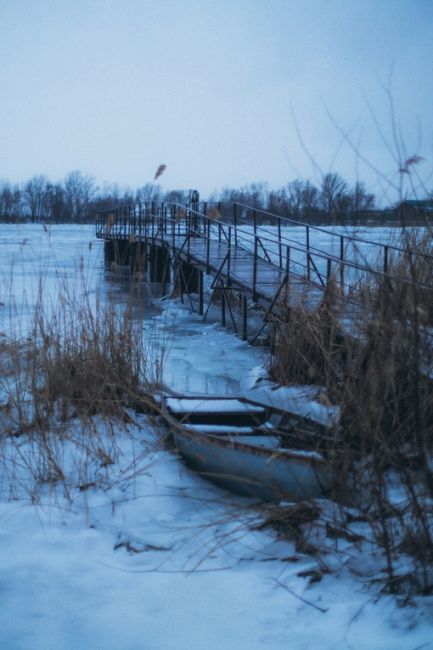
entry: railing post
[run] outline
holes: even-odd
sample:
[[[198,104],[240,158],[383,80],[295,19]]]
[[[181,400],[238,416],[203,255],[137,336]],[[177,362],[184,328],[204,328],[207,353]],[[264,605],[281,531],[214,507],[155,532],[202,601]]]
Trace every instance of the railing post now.
[[[258,239],[256,235],[254,238],[254,248],[253,269],[253,280],[252,295],[253,301],[256,301],[257,296],[256,294],[257,272],[257,268],[258,246]]]
[[[175,208],[174,214],[172,214],[172,242],[173,256],[175,251],[176,231],[176,223],[178,216],[177,212],[177,208]]]
[[[307,277],[309,281],[310,279],[310,230],[308,225],[306,225],[306,240],[307,260]]]
[[[386,274],[388,270],[388,247],[386,244],[384,247],[383,272]]]
[[[282,268],[282,249],[281,230],[281,220],[278,216],[278,240],[279,260],[279,266],[281,270]]]
[[[328,285],[331,275],[331,264],[332,262],[330,258],[328,258],[327,261],[327,273],[326,277],[327,283]]]
[[[191,213],[192,212],[188,211],[188,215],[186,227],[187,227],[187,254],[188,260],[190,257],[190,250],[191,232]]]
[[[290,277],[290,265],[291,251],[290,246],[286,245],[286,274],[287,280],[285,288],[285,301],[288,302],[289,293]]]
[[[199,275],[198,279],[199,287],[199,315],[203,317],[204,311],[204,287],[203,272],[204,271],[200,270],[198,271]]]
[[[226,311],[225,296],[223,284],[221,282],[221,306],[222,322],[222,326],[225,327],[226,325]]]
[[[340,236],[340,286],[343,287],[344,281],[344,236]]]
[[[200,218],[201,226],[201,233],[204,234],[205,234],[206,224],[207,206],[207,202],[204,202],[203,205],[203,214],[204,216]]]
[[[180,237],[182,232],[182,226],[181,222],[182,222],[185,215],[182,215],[182,219],[180,218],[181,216],[181,214],[179,213],[177,221],[177,236]],[[186,224],[186,221],[185,222]],[[175,227],[176,229],[176,226]]]
[[[229,226],[228,231],[228,252],[227,273],[227,286],[230,286],[231,282],[230,276],[231,270],[231,234],[232,228],[233,227]]]
[[[207,228],[207,232],[206,251],[206,271],[208,275],[210,272],[210,234],[211,226],[210,221],[208,218]]]
[[[243,340],[247,340],[248,334],[248,307],[247,298],[244,294],[242,297],[242,338]]]
[[[237,246],[237,207],[235,202],[233,205],[233,219],[235,231],[235,246]]]
[[[140,201],[138,208],[138,234],[141,239],[142,229],[142,204]]]

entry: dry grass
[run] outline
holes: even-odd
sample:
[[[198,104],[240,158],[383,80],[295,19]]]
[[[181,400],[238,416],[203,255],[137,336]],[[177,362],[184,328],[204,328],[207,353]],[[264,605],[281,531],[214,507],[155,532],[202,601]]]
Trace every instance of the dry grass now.
[[[338,319],[338,311],[333,301],[334,292],[331,283],[317,311],[311,312],[301,307],[295,310],[286,310],[284,318],[277,322],[273,337],[273,355],[269,369],[271,378],[278,384],[285,385],[293,383],[306,384],[316,384],[327,387],[330,392],[335,392],[336,387],[340,384],[342,373],[342,363],[346,353],[346,345],[341,337]]]
[[[393,261],[393,273],[406,280],[400,284],[395,282],[393,291],[386,281],[363,286],[363,295],[366,305],[362,319],[357,311],[357,340],[344,337],[340,327],[338,301],[334,301],[331,291],[317,312],[311,314],[304,310],[292,312],[280,326],[274,344],[274,353],[270,367],[272,377],[283,384],[316,383],[326,387],[329,398],[341,406],[341,418],[337,438],[338,442],[329,457],[336,460],[336,474],[338,481],[335,497],[339,500],[350,491],[353,504],[369,524],[373,538],[384,554],[386,566],[386,586],[392,592],[407,587],[407,582],[400,580],[399,562],[403,554],[410,557],[412,568],[411,588],[430,594],[433,585],[433,342],[426,298],[417,285],[407,279],[426,280],[432,271],[424,258],[417,267],[412,257],[403,255]]]
[[[0,381],[0,420],[2,431],[0,438],[0,463],[2,467],[2,489],[7,489],[10,495],[18,495],[23,486],[33,500],[43,485],[62,482],[67,493],[71,485],[79,486],[95,484],[116,460],[120,453],[115,431],[121,431],[134,415],[133,408],[153,415],[156,407],[152,395],[158,383],[154,364],[149,364],[144,344],[141,321],[132,319],[130,307],[122,308],[110,302],[103,302],[96,298],[93,304],[83,291],[73,296],[66,285],[62,287],[55,305],[48,309],[42,298],[44,286],[41,282],[39,300],[35,309],[31,336],[24,340],[3,340],[0,349],[1,376]],[[71,475],[71,457],[74,461]]]

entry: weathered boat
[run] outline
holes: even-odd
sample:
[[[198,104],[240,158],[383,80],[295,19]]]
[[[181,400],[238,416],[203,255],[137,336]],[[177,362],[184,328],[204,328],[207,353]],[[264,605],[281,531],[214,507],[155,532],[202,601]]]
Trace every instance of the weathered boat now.
[[[265,406],[244,398],[170,396],[163,399],[163,415],[169,427],[176,449],[191,467],[205,477],[230,490],[248,496],[265,500],[318,498],[326,496],[331,488],[332,480],[330,465],[324,454],[319,451],[319,441],[326,433],[323,428],[293,414]]]

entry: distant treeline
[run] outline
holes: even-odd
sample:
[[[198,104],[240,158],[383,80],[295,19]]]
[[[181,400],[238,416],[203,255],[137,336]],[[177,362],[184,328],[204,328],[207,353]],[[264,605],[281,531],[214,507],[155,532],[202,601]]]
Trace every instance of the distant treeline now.
[[[148,183],[136,190],[122,188],[116,183],[108,184],[98,187],[93,176],[76,170],[71,172],[61,182],[53,182],[47,177],[43,175],[35,175],[27,181],[21,184],[13,184],[6,180],[0,180],[0,220],[5,221],[28,220],[34,222],[44,221],[59,222],[74,222],[79,223],[93,221],[95,212],[134,202],[155,200],[178,201],[184,202],[188,196],[188,191],[182,192],[162,192],[160,186],[153,183]]]
[[[163,192],[158,184],[148,183],[136,189],[123,189],[117,184],[108,184],[98,187],[93,176],[75,170],[69,173],[63,181],[53,183],[45,176],[37,174],[22,184],[13,184],[6,180],[0,180],[0,221],[20,220],[62,222],[91,222],[96,212],[135,202],[168,201],[184,204],[188,201],[189,190],[173,190]],[[296,220],[314,223],[345,222],[375,220],[396,220],[402,216],[401,205],[382,210],[375,209],[376,197],[367,190],[364,183],[358,182],[352,187],[337,173],[328,173],[323,176],[321,183],[317,186],[310,181],[294,180],[279,189],[269,189],[267,184],[262,182],[247,184],[239,189],[225,188],[209,197],[209,201],[222,202],[238,202],[253,208]],[[423,206],[418,206],[416,213],[410,214],[410,218],[423,217]],[[407,202],[422,204],[431,201]]]

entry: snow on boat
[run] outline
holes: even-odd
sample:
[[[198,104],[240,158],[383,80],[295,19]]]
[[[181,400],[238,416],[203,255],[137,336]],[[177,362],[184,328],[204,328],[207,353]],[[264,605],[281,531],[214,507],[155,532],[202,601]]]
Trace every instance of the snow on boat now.
[[[232,491],[248,496],[265,500],[319,498],[327,495],[331,487],[331,474],[329,464],[323,454],[313,449],[287,448],[286,432],[290,441],[296,443],[296,430],[289,433],[276,425],[275,410],[243,398],[197,397],[183,396],[179,397],[166,397],[163,402],[163,415],[172,435],[176,449],[192,468],[205,477]],[[281,421],[287,422],[292,414],[281,411],[277,414]]]

